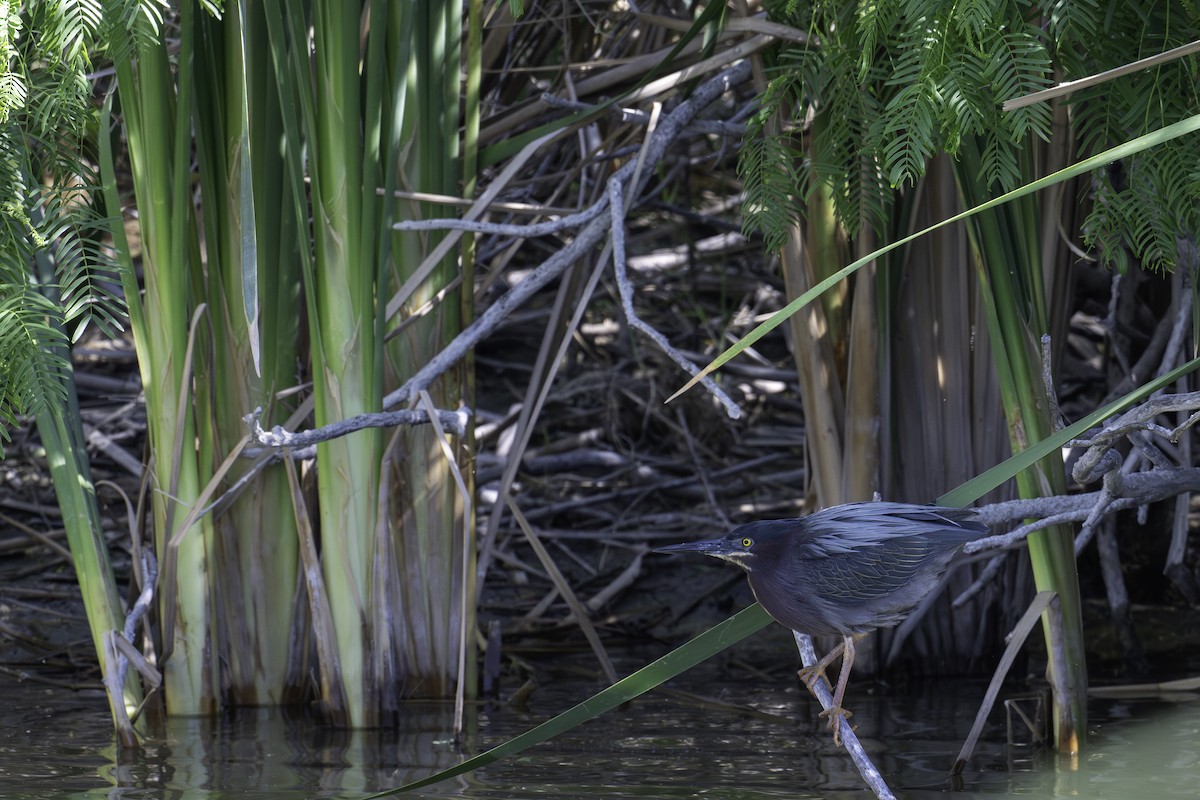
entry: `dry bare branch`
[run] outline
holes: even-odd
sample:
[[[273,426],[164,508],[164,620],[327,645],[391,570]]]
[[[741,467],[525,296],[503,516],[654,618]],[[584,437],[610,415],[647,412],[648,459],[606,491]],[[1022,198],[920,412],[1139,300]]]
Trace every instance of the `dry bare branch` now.
[[[384,408],[391,409],[407,403],[420,390],[426,388],[501,324],[512,312],[602,241],[611,226],[611,209],[606,207],[584,227],[570,244],[555,253],[491,305],[439,353],[405,383],[384,398]],[[652,167],[661,161],[670,145],[693,118],[725,92],[747,80],[751,72],[748,61],[741,61],[700,86],[692,96],[666,115],[651,137],[645,152],[646,167]],[[631,196],[637,196],[648,180],[651,169],[647,169],[630,185],[638,162],[629,162],[608,180],[630,190]]]

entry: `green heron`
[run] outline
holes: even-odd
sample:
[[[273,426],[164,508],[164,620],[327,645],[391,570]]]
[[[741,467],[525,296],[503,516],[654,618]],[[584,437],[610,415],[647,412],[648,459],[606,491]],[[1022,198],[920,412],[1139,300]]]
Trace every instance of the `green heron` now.
[[[745,569],[755,598],[776,621],[795,631],[810,635],[838,635],[843,641],[813,667],[799,671],[810,692],[829,666],[841,655],[842,665],[832,706],[820,716],[827,718],[836,743],[840,744],[840,723],[851,714],[841,707],[855,655],[855,641],[872,630],[897,625],[937,584],[956,552],[965,544],[988,534],[988,527],[975,519],[972,510],[888,502],[867,502],[833,506],[803,518],[759,521],[746,524],[719,538],[658,548],[657,552],[696,552],[727,560]]]

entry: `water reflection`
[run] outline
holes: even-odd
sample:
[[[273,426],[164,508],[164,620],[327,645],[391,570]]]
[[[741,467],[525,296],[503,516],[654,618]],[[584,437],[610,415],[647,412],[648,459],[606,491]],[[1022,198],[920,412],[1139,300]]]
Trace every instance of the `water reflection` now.
[[[412,706],[404,731],[328,731],[304,718],[266,709],[242,710],[218,721],[174,719],[137,759],[117,760],[101,694],[70,695],[29,685],[0,685],[0,798],[350,797],[398,785],[455,763],[528,729],[597,688],[581,683],[539,691],[529,709],[479,708],[462,748],[450,742],[451,708],[436,703]],[[748,714],[655,694],[515,758],[425,790],[419,797],[502,798],[864,798],[859,775],[830,741],[813,703],[796,687],[767,692],[760,686],[723,690],[722,701],[750,705],[761,713]],[[1195,797],[1200,780],[1200,702],[1181,700],[1093,700],[1091,746],[1077,771],[1055,769],[1054,758],[1025,747],[1007,748],[1002,713],[998,710],[955,795],[962,797],[1009,795],[1097,799]],[[901,798],[930,798],[958,789],[946,779],[983,690],[979,683],[943,683],[908,696],[857,695],[853,705],[861,739]],[[716,682],[700,679],[687,689],[712,692]]]

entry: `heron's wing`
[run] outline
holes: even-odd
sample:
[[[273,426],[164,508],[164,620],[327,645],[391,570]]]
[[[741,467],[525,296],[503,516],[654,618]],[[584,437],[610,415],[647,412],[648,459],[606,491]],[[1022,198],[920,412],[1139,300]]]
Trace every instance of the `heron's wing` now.
[[[923,567],[927,567],[930,550],[929,544],[919,537],[895,537],[875,545],[849,552],[812,559],[803,559],[797,565],[806,588],[824,599],[845,602],[863,602],[885,597],[910,584]]]
[[[803,519],[790,541],[790,562],[784,569],[792,574],[786,585],[802,586],[819,597],[832,601],[864,603],[898,593],[908,600],[923,595],[962,545],[987,534],[988,528],[968,510],[885,502],[872,502],[841,505],[822,510]]]
[[[825,509],[804,519],[804,537],[799,544],[809,557],[847,553],[866,548],[885,545],[898,539],[913,537],[953,548],[988,534],[988,527],[975,519],[972,510],[882,502],[841,505]]]

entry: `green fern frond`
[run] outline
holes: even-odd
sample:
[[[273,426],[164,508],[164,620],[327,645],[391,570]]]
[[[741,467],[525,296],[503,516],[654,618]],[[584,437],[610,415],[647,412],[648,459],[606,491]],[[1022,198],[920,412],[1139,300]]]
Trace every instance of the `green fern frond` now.
[[[121,61],[131,57],[139,43],[150,44],[162,31],[169,7],[165,0],[103,0],[103,25],[97,35],[96,41],[103,44],[103,52],[111,61]],[[144,19],[150,24],[144,25],[138,24],[139,19]]]
[[[962,37],[962,41],[966,48],[978,55],[984,55],[987,40],[994,36],[1004,17],[1003,10],[1005,3],[994,0],[963,0],[955,5],[954,12],[948,16],[955,34]]]
[[[860,84],[872,81],[872,72],[878,69],[881,57],[886,58],[896,32],[900,18],[900,6],[895,3],[872,0],[860,0],[856,9],[855,23],[850,33],[858,42],[858,65],[855,77]]]
[[[88,45],[95,41],[103,26],[103,10],[99,0],[58,0],[58,2],[46,2],[31,4],[31,28],[39,32],[43,42],[42,49],[64,61],[73,62],[86,58]]]
[[[46,320],[53,319],[57,311],[42,295],[29,285],[0,284],[0,364],[6,370],[2,384],[6,387],[6,394],[13,402],[1,412],[10,421],[14,414],[35,414],[50,402],[63,402],[66,396],[61,377],[67,362],[55,351],[66,344],[65,336]]]
[[[984,136],[982,141],[980,173],[988,186],[997,188],[1002,192],[1007,192],[1017,187],[1021,181],[1021,174],[1019,165],[1017,148],[1010,142],[998,136]]]
[[[899,52],[891,71],[885,82],[886,87],[907,87],[926,79],[935,66],[929,63],[934,60],[932,54],[942,49],[938,46],[943,37],[934,23],[926,23],[915,29],[907,29],[902,32],[897,43]]]
[[[986,85],[976,76],[985,72],[986,63],[983,57],[965,53],[960,62],[960,69],[946,70],[938,82],[937,91],[945,110],[941,118],[941,127],[945,150],[950,153],[957,153],[962,135],[982,134],[987,130],[989,118],[995,115],[989,113],[990,99],[985,90]]]
[[[756,230],[761,232],[768,247],[776,249],[786,242],[792,228],[799,216],[797,194],[801,191],[800,182],[795,166],[798,162],[797,155],[780,136],[760,136],[747,142],[741,153],[738,166],[739,174],[747,177],[747,191],[743,211],[743,229],[748,234]]]
[[[1081,151],[1084,155],[1102,151],[1108,147],[1117,128],[1114,115],[1121,103],[1112,101],[1116,99],[1111,88],[1094,87],[1077,92],[1072,99],[1073,120]],[[1106,91],[1109,96],[1104,98]]]
[[[888,105],[883,132],[888,139],[883,148],[883,162],[890,184],[894,187],[915,183],[924,173],[927,160],[936,152],[937,97],[931,87],[924,83],[915,83],[903,88]]]
[[[120,319],[126,315],[125,305],[117,289],[120,285],[119,266],[109,250],[100,243],[110,221],[96,213],[88,199],[97,186],[83,181],[97,178],[86,171],[70,189],[42,189],[36,195],[33,204],[43,221],[40,232],[47,241],[53,242],[53,262],[63,304],[62,321],[72,328],[71,341],[77,341],[89,326],[94,325],[107,336],[114,336],[123,329]]]
[[[1052,49],[1052,56],[1064,80],[1081,78],[1088,74],[1088,54],[1094,52],[1095,46],[1100,35],[1101,15],[1099,4],[1094,0],[1043,0],[1038,5],[1039,14],[1047,29],[1047,42]]]
[[[877,158],[865,153],[859,156],[858,169],[856,173],[858,190],[857,206],[859,218],[877,232],[881,232],[887,229],[889,219],[895,200],[895,195],[887,181],[880,162]],[[857,228],[853,228],[850,235],[857,233]]]
[[[1105,174],[1100,179],[1095,193],[1093,208],[1081,227],[1085,246],[1094,250],[1100,263],[1123,274],[1127,273],[1131,265],[1126,239],[1129,224],[1123,213],[1125,205],[1119,202],[1109,176]]]
[[[1045,88],[1050,85],[1051,63],[1046,49],[1039,40],[1037,31],[1024,25],[994,38],[996,47],[986,65],[984,76],[992,90],[995,105]],[[1050,135],[1051,113],[1049,104],[1037,103],[1006,114],[1004,118],[1009,137],[1014,142],[1019,142],[1031,133],[1048,142]]]
[[[746,184],[746,198],[743,209],[743,230],[748,234],[760,231],[771,248],[779,247],[787,238],[790,230],[799,215],[799,196],[806,182],[804,161],[791,141],[790,134],[766,133],[769,121],[782,113],[786,117],[792,108],[803,101],[803,75],[796,71],[784,71],[780,76],[770,81],[759,102],[759,108],[748,122],[745,143],[739,156],[738,172]]]

